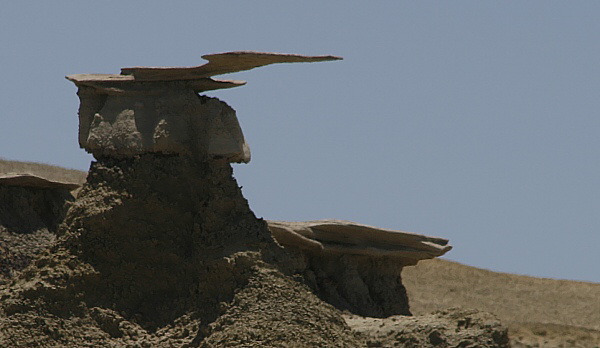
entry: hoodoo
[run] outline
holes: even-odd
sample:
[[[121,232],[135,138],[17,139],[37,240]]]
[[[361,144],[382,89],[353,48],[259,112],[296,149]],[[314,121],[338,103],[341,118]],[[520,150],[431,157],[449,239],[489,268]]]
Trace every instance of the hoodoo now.
[[[446,239],[393,230],[384,229],[341,220],[319,220],[302,222],[268,221],[269,228],[277,241],[291,252],[299,253],[304,261],[296,272],[303,275],[307,285],[324,300],[340,309],[364,316],[379,317],[387,317],[393,315],[410,315],[409,302],[401,278],[401,274],[403,267],[417,264],[421,260],[441,256],[451,249]]]
[[[143,67],[123,68],[120,74],[81,74],[66,76],[79,88],[79,145],[94,156],[85,184],[63,219],[54,223],[57,239],[0,292],[0,346],[54,346],[137,347],[306,346],[353,347],[365,345],[365,338],[349,327],[340,310],[366,316],[410,315],[408,300],[400,278],[402,267],[445,254],[450,248],[446,239],[378,228],[345,221],[327,220],[299,223],[268,221],[255,217],[233,176],[231,163],[249,163],[250,150],[237,119],[236,111],[224,102],[199,93],[244,85],[243,81],[212,79],[216,75],[246,70],[275,63],[317,62],[342,59],[338,57],[249,52],[231,52],[203,56],[209,63],[195,67]],[[58,184],[34,178],[0,178],[0,185],[15,182],[54,187]]]
[[[341,58],[249,52],[233,52],[206,56],[209,64],[190,68],[127,68],[118,75],[71,75],[66,77],[77,85],[80,99],[79,118],[79,144],[95,157],[85,183],[58,231],[59,240],[26,269],[2,292],[0,332],[8,331],[0,343],[4,346],[127,346],[213,346],[253,344],[278,347],[286,341],[308,346],[355,346],[359,342],[338,312],[322,301],[283,267],[290,260],[286,253],[273,239],[265,221],[254,216],[232,175],[231,162],[249,162],[250,153],[233,109],[222,101],[198,94],[209,90],[241,86],[244,82],[212,80],[213,75],[245,70],[273,63],[327,61]]]

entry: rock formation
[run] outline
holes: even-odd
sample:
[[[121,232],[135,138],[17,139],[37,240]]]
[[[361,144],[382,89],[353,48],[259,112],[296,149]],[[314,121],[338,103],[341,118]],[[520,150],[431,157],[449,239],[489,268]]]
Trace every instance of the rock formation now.
[[[245,81],[215,80],[210,76],[240,71],[275,63],[312,62],[342,59],[334,56],[312,56],[251,52],[231,52],[202,56],[210,62],[199,67],[181,68],[153,68],[147,67],[123,68],[121,75],[107,74],[79,74],[66,76],[77,85],[80,99],[79,118],[79,145],[97,158],[105,156],[124,158],[147,153],[186,154],[199,161],[222,158],[230,162],[250,162],[250,153],[233,109],[217,99],[199,96],[201,92],[244,85]]]
[[[39,346],[149,347],[296,346],[355,347],[369,343],[364,331],[350,329],[339,308],[363,315],[383,317],[398,314],[410,314],[406,292],[400,279],[400,269],[421,259],[439,256],[449,250],[447,240],[338,221],[321,221],[302,223],[268,222],[255,218],[233,177],[230,162],[249,162],[250,153],[233,109],[216,98],[198,95],[202,91],[240,86],[245,82],[213,80],[214,75],[250,69],[274,63],[309,62],[341,59],[333,56],[307,56],[250,52],[234,52],[204,56],[210,63],[192,68],[123,68],[120,75],[84,74],[67,76],[79,89],[79,145],[94,156],[86,182],[56,232],[59,239],[0,290],[0,346],[20,347]],[[440,344],[451,341],[434,338]]]
[[[0,185],[4,186],[19,187],[26,187],[34,189],[46,189],[60,191],[58,192],[65,191],[69,192],[80,187],[80,185],[76,183],[70,183],[51,180],[31,174],[25,173],[8,173],[0,175]]]
[[[0,225],[10,231],[23,233],[32,232],[44,228],[55,231],[65,215],[68,202],[75,200],[70,192],[80,186],[78,184],[57,182],[29,174],[5,174],[0,176]]]
[[[303,260],[295,271],[303,276],[307,285],[324,300],[342,310],[346,310],[359,315],[375,317],[387,317],[393,315],[410,315],[409,302],[401,278],[401,273],[404,266],[415,265],[419,260],[439,257],[451,249],[446,239],[426,236],[412,233],[383,229],[347,221],[333,220],[321,220],[319,221],[297,222],[268,221],[269,228],[277,241],[291,252],[299,253]]]
[[[342,220],[318,220],[302,222],[268,221],[269,228],[278,242],[285,246],[311,251],[318,251],[325,254],[340,255],[358,255],[376,258],[381,257],[390,259],[400,266],[415,265],[418,261],[441,256],[451,249],[447,239],[433,237],[407,232],[379,228]]]
[[[144,69],[136,68],[131,75],[74,75],[67,77],[79,87],[80,145],[96,157],[90,168],[87,180],[59,229],[57,242],[26,269],[1,293],[0,332],[0,346],[33,346],[42,344],[64,346],[216,346],[245,344],[275,346],[290,342],[306,346],[356,346],[358,342],[338,311],[320,300],[304,285],[294,279],[285,266],[290,257],[273,240],[266,223],[254,216],[233,177],[230,162],[249,161],[249,152],[233,110],[220,100],[197,95],[199,91],[242,83],[222,83],[203,76],[189,79],[178,75],[181,71],[193,73],[197,68],[175,69],[161,74],[160,80],[149,81],[143,77]],[[241,52],[214,56],[207,67],[216,66],[218,73],[247,69],[270,62],[328,60],[335,57],[310,57]]]
[[[13,174],[0,174],[0,284],[28,265],[33,258],[55,239],[55,233],[64,218],[70,202],[75,201],[70,191],[79,188],[78,184],[58,182],[30,174]]]

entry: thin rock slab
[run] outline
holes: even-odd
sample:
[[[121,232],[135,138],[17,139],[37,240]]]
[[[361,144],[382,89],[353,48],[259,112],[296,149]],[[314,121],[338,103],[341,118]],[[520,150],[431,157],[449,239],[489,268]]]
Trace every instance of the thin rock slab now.
[[[234,80],[219,80],[210,78],[217,75],[249,70],[259,67],[277,63],[299,63],[341,60],[341,57],[333,56],[309,56],[294,54],[272,53],[248,51],[237,51],[204,55],[202,57],[210,62],[200,66],[190,67],[139,67],[121,68],[121,74],[77,74],[67,75],[67,79],[73,82],[79,87],[92,87],[103,93],[111,95],[139,93],[143,91],[157,90],[156,85],[150,82],[173,82],[184,88],[193,90],[197,93],[213,90],[231,88],[245,85],[246,81]]]
[[[108,95],[128,95],[151,94],[159,94],[161,89],[165,89],[165,84],[157,83],[141,82],[132,75],[104,74],[73,74],[65,77],[70,81],[74,83],[79,87],[92,87],[100,93]],[[219,80],[208,78],[198,78],[198,79],[183,81],[178,81],[171,84],[177,88],[182,88],[192,90],[196,93],[220,89],[224,89],[237,87],[245,85],[246,81],[232,80]]]
[[[360,255],[366,256],[394,258],[403,260],[404,265],[416,264],[419,260],[442,256],[452,248],[446,239],[407,232],[385,229],[342,220],[318,220],[302,222],[268,221],[269,228],[276,240],[284,246],[291,246],[306,250],[317,251],[324,253]]]
[[[121,69],[121,75],[133,75],[137,81],[159,81],[182,80],[191,80],[253,69],[257,67],[278,63],[294,63],[317,62],[339,60],[343,58],[335,56],[309,56],[294,54],[273,53],[249,51],[237,51],[205,55],[201,57],[210,62],[203,65],[195,67],[139,67],[125,68]]]
[[[0,185],[8,186],[27,187],[45,189],[62,189],[70,191],[74,190],[80,187],[80,185],[75,183],[71,183],[55,181],[31,174],[27,173],[8,173],[0,175]]]

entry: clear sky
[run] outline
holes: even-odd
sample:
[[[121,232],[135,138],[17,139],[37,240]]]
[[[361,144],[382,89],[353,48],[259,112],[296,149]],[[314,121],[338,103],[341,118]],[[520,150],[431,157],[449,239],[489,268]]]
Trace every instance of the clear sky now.
[[[244,87],[207,93],[220,98],[235,108],[253,155],[250,164],[234,166],[235,175],[256,214],[267,219],[298,220],[333,218],[449,238],[454,249],[445,257],[466,264],[497,271],[547,277],[600,282],[600,2],[596,1],[220,1],[3,1],[0,12],[0,158],[35,161],[86,170],[92,158],[77,146],[77,88],[63,76],[76,73],[118,73],[122,66],[190,66],[203,64],[202,54],[239,50],[344,56],[344,61],[307,64],[280,64],[222,77],[249,81]]]

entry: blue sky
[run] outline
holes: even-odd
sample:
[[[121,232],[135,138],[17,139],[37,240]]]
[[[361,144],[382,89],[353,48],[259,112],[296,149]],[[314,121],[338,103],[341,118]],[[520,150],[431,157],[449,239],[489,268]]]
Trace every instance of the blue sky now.
[[[126,66],[190,66],[203,64],[202,54],[241,50],[344,56],[344,61],[308,64],[281,64],[221,77],[248,80],[247,86],[208,93],[234,106],[252,152],[251,164],[234,166],[235,175],[256,214],[267,219],[296,220],[334,218],[449,238],[454,247],[446,258],[490,270],[546,277],[600,282],[600,117],[600,20],[600,3],[595,1],[461,2],[432,1],[324,2],[239,1],[215,2],[74,1],[34,2],[5,1],[0,12],[0,157],[14,160],[37,161],[86,170],[93,158],[77,147],[77,88],[63,76],[76,73],[117,73]]]

